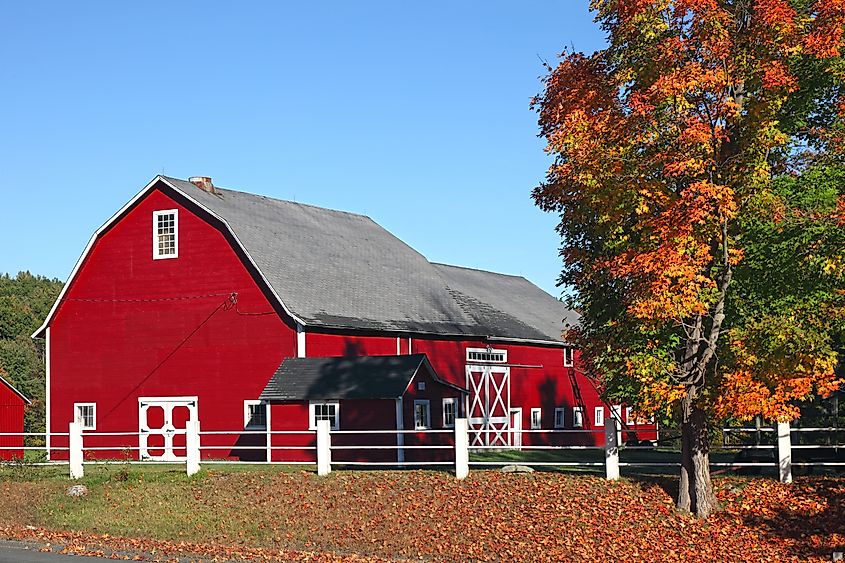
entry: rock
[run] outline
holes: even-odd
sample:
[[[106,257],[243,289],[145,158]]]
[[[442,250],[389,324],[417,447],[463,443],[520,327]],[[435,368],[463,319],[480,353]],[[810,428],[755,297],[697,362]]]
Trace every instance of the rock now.
[[[528,466],[522,465],[508,465],[501,468],[500,471],[507,473],[533,473],[534,469]]]
[[[88,490],[86,486],[82,485],[73,485],[67,489],[66,494],[71,497],[75,497],[76,498],[85,496],[88,494]]]

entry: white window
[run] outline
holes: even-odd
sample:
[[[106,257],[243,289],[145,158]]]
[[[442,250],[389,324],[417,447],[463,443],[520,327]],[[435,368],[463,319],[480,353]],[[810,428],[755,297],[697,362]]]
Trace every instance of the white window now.
[[[430,422],[430,402],[427,400],[414,400],[414,407],[415,429],[419,430],[422,429],[428,429],[431,427]]]
[[[248,400],[244,402],[244,426],[248,429],[266,429],[267,425],[267,405],[257,400]]]
[[[530,419],[531,429],[541,429],[542,425],[542,412],[541,408],[532,408],[530,412]]]
[[[555,415],[554,424],[555,428],[565,428],[565,409],[561,407],[557,407],[559,408],[555,408]]]
[[[573,428],[583,428],[584,424],[584,411],[583,407],[573,407]]]
[[[505,363],[507,360],[507,350],[495,350],[491,348],[467,348],[467,363]]]
[[[96,430],[96,403],[74,403],[74,421],[81,424],[81,430]]]
[[[339,402],[311,402],[309,405],[309,428],[314,431],[317,426],[317,422],[321,420],[329,420],[331,430],[339,430]]]
[[[153,259],[177,258],[178,254],[178,209],[172,209],[153,212],[153,225],[152,223],[153,237],[152,241],[153,247]]]
[[[417,385],[417,389],[420,391],[424,391],[426,388],[426,384],[424,381],[420,381]]]
[[[457,415],[458,399],[456,398],[443,398],[442,401],[443,425],[444,428],[454,428],[455,420]]]
[[[574,348],[570,347],[564,348],[563,365],[566,367],[574,367]]]
[[[604,427],[604,406],[597,406],[594,410],[594,419],[596,427]]]
[[[625,412],[625,420],[626,424],[631,425],[629,424],[634,424],[635,422],[633,415],[632,407],[626,407]]]

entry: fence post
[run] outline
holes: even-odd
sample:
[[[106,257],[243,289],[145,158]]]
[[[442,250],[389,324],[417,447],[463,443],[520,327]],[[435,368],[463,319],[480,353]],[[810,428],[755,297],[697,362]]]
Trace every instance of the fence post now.
[[[790,426],[788,422],[777,422],[778,444],[778,455],[779,477],[781,483],[792,483],[791,439]]]
[[[619,479],[619,456],[617,430],[617,420],[612,416],[605,419],[605,450],[606,478],[609,480],[615,480]]]
[[[189,420],[186,425],[186,471],[188,477],[196,474],[200,471],[200,425],[199,421]]]
[[[83,441],[81,423],[72,421],[69,425],[69,474],[71,479],[79,479],[84,476],[83,461]]]
[[[320,476],[328,475],[331,471],[331,443],[330,430],[331,428],[329,420],[317,420],[317,474]]]
[[[468,457],[468,447],[469,443],[468,428],[468,422],[466,418],[455,418],[454,423],[455,464],[455,470],[456,478],[460,480],[466,478],[469,472]]]

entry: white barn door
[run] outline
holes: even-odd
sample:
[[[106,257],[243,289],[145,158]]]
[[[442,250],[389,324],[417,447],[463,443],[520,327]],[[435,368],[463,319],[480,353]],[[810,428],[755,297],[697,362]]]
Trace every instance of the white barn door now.
[[[187,456],[187,422],[197,420],[197,397],[140,397],[139,402],[139,459],[153,461],[169,461],[174,462],[185,461]]]
[[[509,429],[510,421],[510,368],[505,366],[485,365],[466,365],[466,386],[469,391],[469,409],[467,413],[470,438],[470,446],[490,446],[507,447],[511,446]]]

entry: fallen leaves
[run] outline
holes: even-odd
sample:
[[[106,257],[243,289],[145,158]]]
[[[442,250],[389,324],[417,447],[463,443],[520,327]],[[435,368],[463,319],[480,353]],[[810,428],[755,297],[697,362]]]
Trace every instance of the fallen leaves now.
[[[92,494],[81,503],[70,503],[63,509],[100,515],[76,530],[60,529],[56,523],[72,521],[45,513],[45,500],[39,515],[19,514],[14,522],[0,505],[0,535],[62,547],[66,553],[85,554],[100,553],[125,559],[141,552],[149,561],[189,555],[222,560],[341,561],[424,559],[438,561],[546,561],[615,559],[645,561],[711,560],[716,561],[827,561],[833,551],[845,547],[845,479],[803,477],[790,486],[767,479],[717,478],[717,493],[724,510],[704,522],[674,511],[672,497],[676,479],[660,477],[610,482],[597,477],[554,474],[507,475],[494,471],[477,471],[461,482],[444,473],[416,471],[398,472],[336,472],[324,479],[308,473],[274,473],[259,471],[211,474],[199,480],[148,480],[143,488],[108,482],[92,486]],[[157,527],[148,510],[162,510],[161,519],[183,523],[176,527]],[[26,483],[8,483],[8,495],[24,491]]]

